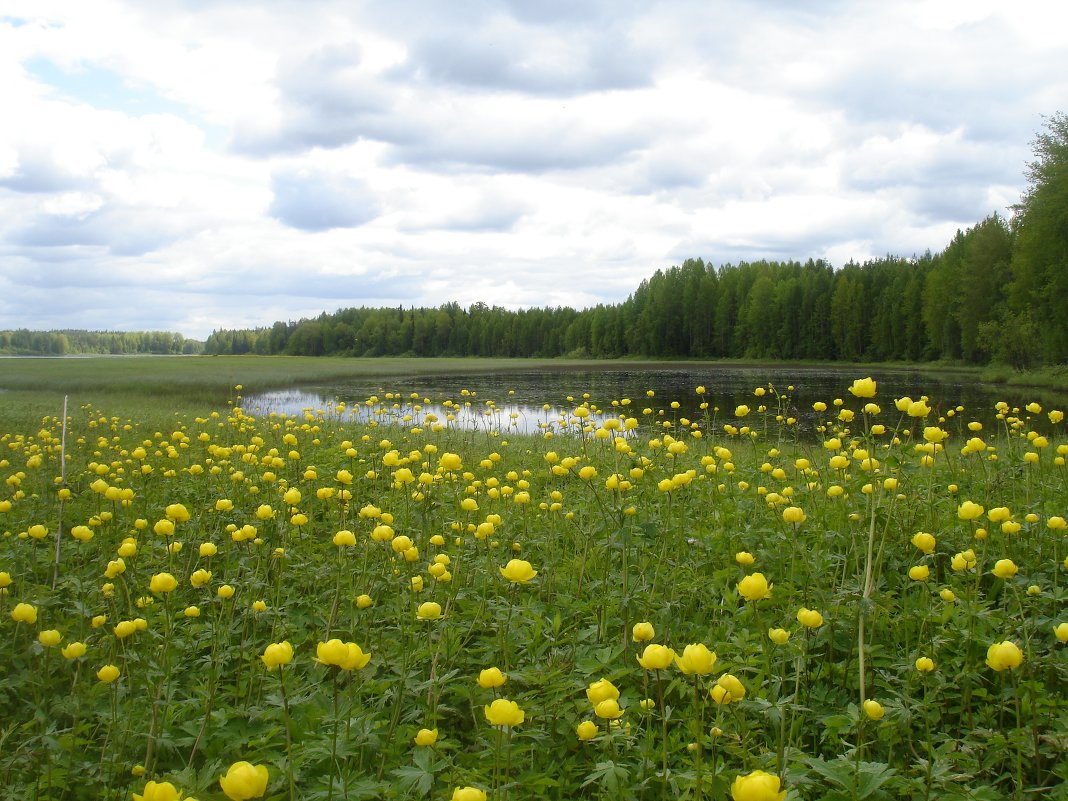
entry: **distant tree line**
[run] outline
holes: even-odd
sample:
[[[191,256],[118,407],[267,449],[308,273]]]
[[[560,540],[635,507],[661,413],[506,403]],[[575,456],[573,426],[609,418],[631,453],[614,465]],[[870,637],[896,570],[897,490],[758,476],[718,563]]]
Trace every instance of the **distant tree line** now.
[[[0,331],[0,354],[23,355],[142,354],[195,354],[203,352],[203,342],[186,338],[178,333],[158,331],[144,332],[117,332],[74,330],[64,330],[43,332],[21,329]]]
[[[374,356],[410,356],[749,358],[878,361],[952,360],[975,364],[999,361],[1020,368],[1068,361],[1068,116],[1058,112],[1033,142],[1035,159],[1028,168],[1029,187],[1010,222],[996,214],[955,236],[942,252],[910,258],[889,256],[835,270],[824,260],[746,262],[715,267],[698,258],[652,275],[624,302],[577,311],[570,308],[537,308],[513,311],[477,303],[464,308],[454,301],[435,308],[350,308],[308,319],[276,323],[268,328],[214,331],[205,342],[206,353]]]

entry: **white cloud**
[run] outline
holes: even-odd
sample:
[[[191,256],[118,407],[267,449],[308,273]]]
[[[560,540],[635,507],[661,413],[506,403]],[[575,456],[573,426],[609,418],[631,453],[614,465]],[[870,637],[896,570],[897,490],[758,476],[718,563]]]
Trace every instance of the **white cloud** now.
[[[699,0],[534,3],[493,0],[475,6],[407,0],[386,4],[161,0],[153,3],[8,0],[0,18],[0,110],[14,125],[0,126],[0,311],[5,327],[168,328],[203,337],[214,327],[260,325],[346,306],[488,302],[512,307],[620,301],[653,271],[698,255],[715,263],[757,258],[828,258],[833,262],[942,249],[954,232],[1018,200],[1031,138],[1068,93],[1061,57],[1068,44],[1067,6],[1032,0],[1019,2],[768,3],[757,6]]]

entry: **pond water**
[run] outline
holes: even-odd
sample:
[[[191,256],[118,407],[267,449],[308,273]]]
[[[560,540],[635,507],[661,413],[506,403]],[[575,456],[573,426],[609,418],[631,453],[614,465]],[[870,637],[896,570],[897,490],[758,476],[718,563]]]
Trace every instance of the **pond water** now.
[[[870,375],[878,382],[878,394],[873,400],[881,406],[887,425],[897,418],[895,398],[928,396],[932,411],[928,424],[944,416],[952,427],[977,419],[987,427],[995,423],[995,404],[1002,401],[1020,409],[1036,399],[1043,407],[1068,409],[1068,399],[1044,393],[979,383],[965,375],[923,373],[909,370],[849,370],[821,367],[680,366],[654,369],[544,370],[490,374],[442,375],[302,387],[246,395],[241,404],[246,413],[260,416],[272,413],[295,415],[310,414],[410,427],[446,423],[470,428],[523,433],[565,429],[570,412],[586,398],[594,408],[593,419],[622,413],[641,419],[650,415],[675,421],[714,422],[716,427],[745,425],[777,435],[784,422],[801,436],[812,436],[818,426],[834,414],[834,399],[841,398],[847,408],[858,410],[865,404],[847,391],[854,379]],[[735,414],[737,407],[744,404],[751,410],[742,420]],[[827,404],[829,410],[818,414],[812,407],[817,400]]]

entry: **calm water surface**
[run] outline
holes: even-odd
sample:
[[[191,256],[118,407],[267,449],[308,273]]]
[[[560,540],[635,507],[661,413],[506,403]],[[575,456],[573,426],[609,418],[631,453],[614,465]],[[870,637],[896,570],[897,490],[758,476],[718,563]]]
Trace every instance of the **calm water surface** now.
[[[453,416],[455,425],[528,433],[560,426],[561,417],[587,398],[602,413],[643,417],[643,412],[669,419],[703,420],[706,413],[718,424],[777,428],[776,417],[793,418],[800,435],[811,434],[831,413],[816,414],[811,405],[820,400],[833,409],[834,398],[844,399],[846,407],[859,410],[863,403],[847,392],[854,379],[871,375],[879,385],[876,399],[889,423],[896,419],[895,398],[927,396],[933,412],[928,423],[936,422],[935,414],[946,417],[949,425],[980,419],[985,426],[995,424],[995,403],[1002,401],[1019,408],[1036,399],[1046,408],[1068,409],[1068,398],[1017,389],[980,384],[968,378],[900,370],[846,370],[826,368],[713,367],[679,368],[588,371],[535,371],[499,374],[424,376],[396,380],[311,386],[246,395],[241,404],[249,414],[285,413],[290,415],[315,414],[361,420],[370,419],[412,427]],[[742,420],[734,412],[742,403],[752,411]],[[698,385],[707,388],[703,396],[696,394]],[[698,408],[702,401],[708,402],[708,410]],[[373,395],[379,402],[366,403]]]

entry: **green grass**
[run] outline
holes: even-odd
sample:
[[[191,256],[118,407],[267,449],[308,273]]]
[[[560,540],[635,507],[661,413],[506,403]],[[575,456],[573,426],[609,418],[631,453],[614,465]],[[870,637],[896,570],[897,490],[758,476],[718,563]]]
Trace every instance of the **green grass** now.
[[[963,434],[935,449],[936,421],[904,418],[887,398],[875,418],[842,388],[856,422],[847,431],[831,407],[819,442],[797,444],[770,424],[768,437],[756,439],[703,419],[687,429],[638,413],[631,438],[571,426],[546,440],[437,426],[410,406],[407,425],[383,425],[374,415],[253,418],[225,407],[234,383],[264,382],[273,360],[234,359],[238,373],[189,380],[220,383],[219,403],[109,391],[70,408],[65,486],[60,484],[59,413],[36,401],[70,385],[10,393],[37,415],[30,425],[0,432],[0,583],[10,583],[0,598],[0,786],[14,798],[126,800],[149,780],[171,782],[202,801],[223,801],[219,777],[242,759],[268,768],[268,799],[448,799],[456,786],[485,787],[496,799],[725,799],[733,782],[760,769],[781,777],[791,800],[1064,798],[1068,775],[1063,757],[1068,718],[1068,648],[1052,632],[1065,618],[1065,538],[1057,522],[1067,514],[1066,431],[1042,410],[1007,415],[1000,430],[978,432],[993,450],[962,456]],[[719,655],[709,674],[641,670],[633,625],[652,623],[652,641],[678,651],[700,642]],[[319,644],[334,638],[358,644],[372,659],[359,671],[322,664]],[[623,715],[616,727],[597,715],[586,690],[603,678],[618,688]],[[492,726],[483,709],[501,697],[518,702],[525,720],[508,729]],[[987,666],[988,647],[1004,640],[1020,647],[1021,664],[999,672]],[[709,696],[725,673],[738,679],[746,695],[722,706]],[[279,674],[261,661],[269,645],[289,641],[295,655]],[[745,601],[739,584],[758,571],[773,585],[766,599]],[[512,557],[528,561],[538,575],[513,585],[500,571]],[[69,659],[37,638],[54,628],[63,646],[82,641],[86,656]],[[509,677],[497,690],[478,685],[479,672],[495,665]],[[806,629],[796,616],[802,607],[821,612],[823,625]],[[15,603],[34,604],[36,623],[14,622]],[[442,620],[418,620],[421,603],[440,603]],[[119,681],[104,685],[95,674],[106,663],[119,668]],[[966,499],[986,509],[974,522],[957,513]],[[886,715],[877,721],[863,713],[861,699],[878,701]],[[423,727],[440,732],[433,748],[412,742]],[[935,536],[929,555],[911,543],[920,530]],[[176,578],[173,592],[152,591],[154,575]],[[114,626],[139,619],[142,629],[120,640]],[[583,742],[576,727],[593,721],[598,736]],[[409,374],[411,360],[374,360]],[[452,581],[438,582],[432,564],[446,564]],[[352,531],[355,545],[335,546],[338,531]],[[769,628],[789,630],[786,644],[772,642]],[[936,663],[929,675],[914,667],[921,655]],[[202,588],[191,580],[201,568],[212,573]],[[456,453],[464,466],[450,469],[444,454]],[[845,468],[830,467],[832,452],[846,457]],[[995,565],[1013,559],[1016,576]]]

